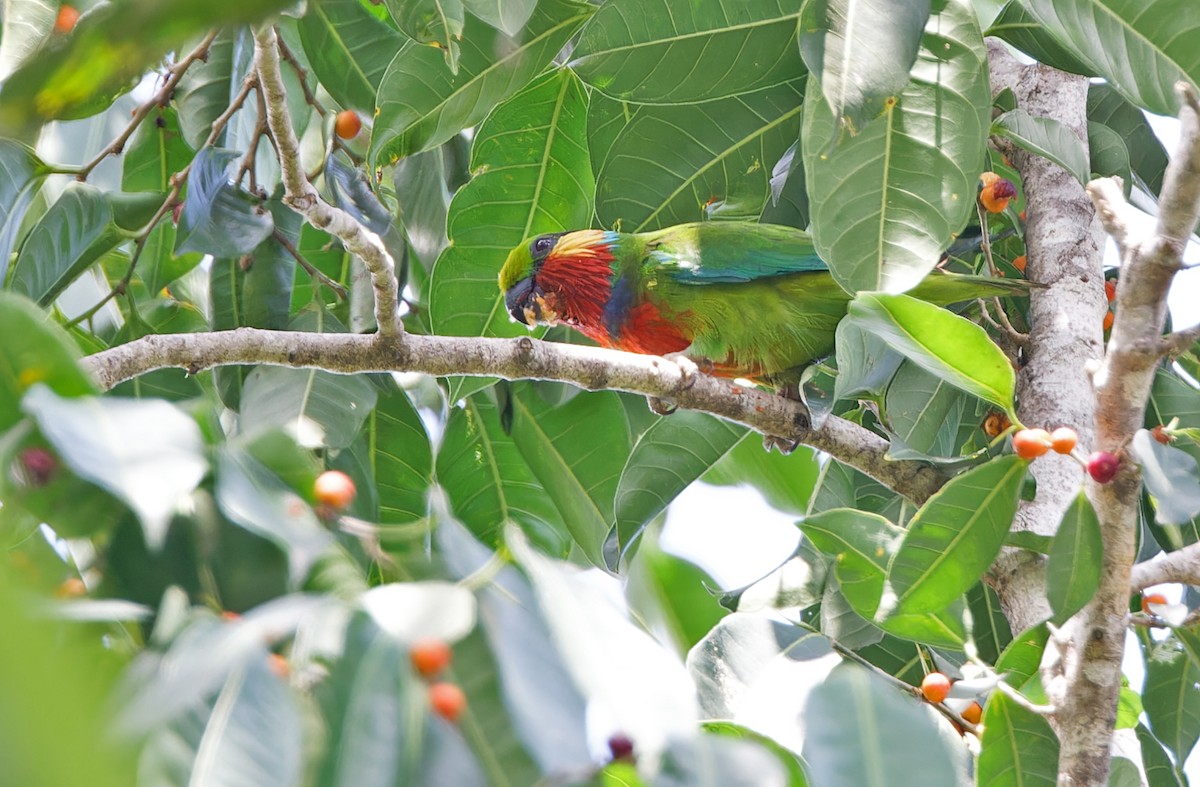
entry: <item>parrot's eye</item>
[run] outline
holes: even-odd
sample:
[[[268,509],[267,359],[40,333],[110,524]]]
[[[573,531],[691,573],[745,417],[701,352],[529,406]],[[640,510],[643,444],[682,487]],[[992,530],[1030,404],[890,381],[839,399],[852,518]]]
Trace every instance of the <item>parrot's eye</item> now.
[[[540,257],[549,253],[553,248],[557,239],[557,235],[544,235],[537,238],[532,242],[531,249],[532,254],[536,257]]]

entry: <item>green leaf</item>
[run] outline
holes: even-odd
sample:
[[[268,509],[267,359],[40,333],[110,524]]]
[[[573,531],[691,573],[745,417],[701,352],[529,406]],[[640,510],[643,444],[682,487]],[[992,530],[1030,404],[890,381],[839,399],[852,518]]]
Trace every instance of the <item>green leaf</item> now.
[[[234,72],[235,40],[239,37],[235,31],[229,31],[218,36],[211,45],[206,59],[192,65],[180,80],[176,88],[175,106],[178,112],[179,126],[182,135],[181,142],[194,151],[202,149],[211,133],[214,122],[228,108],[231,97],[240,86],[236,84],[242,78]],[[216,141],[220,145],[227,135],[223,129]]]
[[[1196,19],[1189,0],[1024,0],[1027,10],[1081,60],[1092,67],[1091,74],[1102,77],[1131,102],[1157,114],[1174,116],[1180,106],[1173,85],[1182,80],[1200,87],[1200,51],[1188,44],[1195,34],[1200,34],[1200,19]]]
[[[695,411],[680,411],[656,421],[638,439],[623,469],[615,497],[615,515],[618,555],[622,555],[649,521],[662,512],[672,500],[731,450],[746,433],[744,427]]]
[[[892,431],[908,449],[930,456],[949,457],[955,454],[958,430],[963,418],[967,398],[960,390],[909,361],[902,365],[889,383],[885,400],[886,420]]]
[[[127,204],[134,195],[108,194],[87,184],[77,183],[70,185],[42,217],[30,232],[18,255],[9,284],[12,289],[27,295],[44,307],[53,302],[67,286],[90,268],[100,257],[115,248],[128,234],[114,222],[113,202],[118,199]],[[138,227],[152,216],[164,198],[162,194],[136,195],[132,213],[126,210],[124,219]]]
[[[1131,184],[1132,169],[1130,164],[1128,148],[1120,135],[1106,125],[1093,121],[1088,121],[1088,132],[1089,166],[1091,174],[1102,177],[1116,176],[1121,178],[1127,193]]]
[[[1131,729],[1138,726],[1138,719],[1145,710],[1139,693],[1123,682],[1119,693],[1116,729]]]
[[[1038,673],[1046,645],[1049,639],[1049,627],[1044,623],[1039,623],[1017,636],[1008,645],[995,663],[996,672],[1003,676],[1007,683],[1015,688],[1019,688]]]
[[[6,80],[0,93],[0,127],[19,133],[42,120],[85,116],[102,108],[169,51],[181,48],[188,40],[218,26],[234,26],[259,20],[289,5],[285,0],[177,0],[168,4],[131,2],[109,4],[93,8],[83,16],[71,35],[58,37],[30,57]]]
[[[961,599],[957,599],[948,606],[936,613],[895,614],[874,622],[886,633],[926,645],[956,651],[964,650],[968,635],[963,620],[963,605]]]
[[[1161,525],[1178,525],[1188,523],[1200,513],[1200,467],[1192,455],[1178,448],[1161,444],[1151,436],[1149,431],[1142,429],[1135,433],[1131,446],[1131,454],[1142,470],[1142,478],[1146,490],[1152,497],[1155,508],[1155,523]]]
[[[458,39],[462,38],[465,16],[463,0],[419,0],[414,1],[386,0],[386,5],[397,26],[410,38],[421,43],[434,44],[444,52],[451,73],[457,73]]]
[[[1005,694],[995,690],[988,698],[983,719],[984,731],[977,773],[978,783],[1003,787],[1031,787],[1037,785],[1055,786],[1057,779],[1059,742],[1045,719],[1019,706]]]
[[[503,429],[498,408],[489,390],[473,395],[451,411],[436,459],[436,476],[440,485],[444,488],[454,515],[484,544],[494,547],[502,543],[502,526],[507,521],[513,521],[520,525],[540,548],[551,554],[566,555],[571,541],[554,505],[525,462],[512,438]]]
[[[747,483],[758,490],[773,508],[790,514],[801,515],[807,511],[820,473],[820,465],[815,451],[803,446],[787,455],[764,451],[756,433],[748,433],[726,456],[715,464],[701,479],[708,484],[729,486]]]
[[[1176,762],[1185,762],[1200,736],[1200,653],[1190,653],[1185,644],[1185,637],[1196,637],[1183,629],[1149,646],[1146,655],[1146,676],[1142,694],[1147,716],[1154,734],[1174,754]]]
[[[604,567],[603,547],[613,520],[613,500],[630,448],[625,432],[623,409],[615,392],[598,392],[581,395],[558,407],[547,407],[529,383],[512,386],[512,424],[510,432],[514,443],[552,501],[576,544],[593,564]]]
[[[428,507],[427,498],[433,472],[433,460],[430,440],[420,416],[405,391],[389,386],[390,392],[379,397],[377,405],[371,412],[368,427],[371,440],[371,453],[379,499],[378,520],[385,524],[402,524],[425,518]]]
[[[1114,131],[1123,141],[1127,148],[1130,166],[1151,193],[1156,195],[1160,192],[1167,161],[1166,151],[1140,109],[1126,101],[1112,86],[1102,83],[1089,84],[1087,114],[1090,121],[1101,123]]]
[[[163,545],[170,519],[179,503],[196,488],[208,471],[201,434],[195,420],[163,401],[88,397],[62,398],[46,385],[38,384],[25,393],[21,408],[37,421],[41,433],[55,448],[62,460],[78,475],[98,485],[129,505],[141,519],[147,544],[156,550]]]
[[[800,524],[801,529],[817,549],[833,558],[841,591],[856,613],[868,620],[874,617],[883,592],[887,566],[904,531],[881,516],[853,509],[832,509],[806,518]]]
[[[29,147],[12,140],[0,139],[0,284],[4,284],[8,272],[11,252],[17,243],[26,213],[45,176],[45,165]]]
[[[42,383],[61,396],[76,397],[97,392],[95,386],[78,364],[80,353],[68,334],[25,297],[0,291],[0,336],[20,337],[20,341],[0,341],[0,434],[6,432],[22,418],[19,404],[26,391],[35,384]]]
[[[999,658],[1002,650],[1007,647],[1013,638],[1008,621],[1000,605],[999,597],[993,589],[983,582],[979,582],[968,591],[967,600],[972,619],[971,638],[974,642],[980,658],[990,664],[995,664]]]
[[[1027,462],[1015,456],[1005,456],[990,461],[952,479],[921,507],[910,524],[888,568],[888,579],[896,599],[888,614],[910,614],[916,612],[936,612],[962,595],[977,582],[998,554],[1015,515],[1021,485],[1027,469]]]
[[[856,136],[847,137],[831,110],[815,78],[809,83],[801,141],[808,191],[822,197],[813,203],[812,231],[818,253],[828,264],[837,282],[849,292],[880,290],[892,293],[907,291],[923,279],[973,214],[975,188],[982,163],[990,102],[984,44],[972,10],[964,0],[950,0],[942,12],[930,18],[910,80],[891,107]]]
[[[770,179],[774,165],[795,141],[800,129],[804,84],[800,79],[754,92],[695,104],[666,106],[648,105],[637,106],[611,141],[596,178],[596,215],[603,226],[638,232],[707,219],[756,220],[771,195]]]
[[[906,0],[898,3],[887,0],[813,0],[803,5],[800,20],[800,52],[812,76],[820,82],[822,92],[834,115],[852,135],[858,133],[869,121],[885,112],[887,99],[892,98],[906,87],[910,70],[916,60],[922,36],[930,14],[930,0]]]
[[[53,30],[58,10],[57,4],[49,0],[9,0],[4,6],[3,33],[0,42],[0,81],[6,78],[27,58],[43,46]]]
[[[258,202],[228,180],[227,171],[229,164],[241,156],[237,151],[207,148],[198,153],[193,161],[186,200],[179,219],[175,252],[197,251],[219,257],[236,257],[250,252],[269,236],[273,229],[272,216]]]
[[[945,737],[939,734],[935,715],[920,703],[895,691],[865,669],[856,665],[845,664],[834,671],[824,683],[812,692],[804,711],[808,733],[803,744],[803,757],[809,768],[813,783],[828,787],[947,787],[960,784],[965,768],[962,758],[948,748]]]
[[[330,667],[328,677],[316,685],[314,693],[328,728],[328,741],[317,764],[320,784],[351,787],[400,775],[405,756],[413,758],[412,749],[401,744],[420,732],[414,729],[415,693],[407,659],[395,639],[385,634],[362,612],[352,616],[346,628],[341,657]]]
[[[981,327],[958,315],[929,303],[904,295],[861,294],[849,304],[848,316],[864,330],[884,338],[893,348],[927,371],[968,393],[997,405],[1007,411],[1012,412],[1015,375],[1011,363]]]
[[[1011,44],[1041,63],[1070,73],[1091,76],[1094,70],[1082,61],[1033,18],[1026,9],[1023,0],[1008,0],[985,34],[997,37]]]
[[[1140,745],[1143,760],[1143,764],[1150,787],[1185,787],[1184,783],[1172,763],[1162,744],[1158,741],[1144,724],[1139,723],[1136,728],[1136,732]]]
[[[771,0],[749,4],[726,0],[678,7],[667,0],[617,0],[604,4],[584,28],[570,64],[589,85],[614,98],[642,103],[689,103],[734,95],[784,83],[804,74],[804,68],[795,39],[800,2],[796,0]]]
[[[231,521],[252,533],[276,543],[287,555],[292,583],[297,586],[306,576],[312,565],[331,544],[332,536],[322,525],[313,511],[295,491],[288,487],[266,466],[246,451],[230,447],[222,451],[218,461],[215,497],[220,508]]]
[[[593,184],[588,163],[586,141],[586,98],[576,77],[564,70],[545,75],[494,110],[480,127],[474,141],[470,169],[476,176],[456,194],[449,211],[448,232],[452,242],[435,263],[430,288],[430,315],[434,332],[442,335],[511,336],[527,334],[527,329],[508,318],[497,283],[497,275],[510,251],[531,236],[547,232],[586,227],[591,221]]]
[[[873,333],[866,331],[853,320],[841,320],[836,328],[836,355],[838,370],[834,395],[836,400],[858,395],[874,396],[882,393],[903,361],[903,356],[891,349],[885,341]]]
[[[787,770],[787,787],[808,787],[809,783],[802,760],[799,755],[769,737],[742,725],[723,721],[707,721],[702,724],[703,731],[735,739],[752,741],[776,755]]]
[[[247,374],[241,400],[241,421],[244,430],[282,428],[289,433],[302,445],[309,447],[345,448],[352,443],[376,403],[376,391],[362,375],[347,376],[315,369],[298,369],[262,365]]]
[[[305,54],[321,84],[340,106],[369,112],[375,105],[376,93],[390,62],[406,41],[404,37],[372,15],[359,0],[324,0],[313,5],[299,20],[299,31]]]
[[[438,146],[465,128],[478,124],[493,106],[512,95],[544,69],[591,12],[591,7],[572,0],[541,0],[528,24],[516,38],[509,38],[472,17],[466,20],[457,75],[449,72],[438,49],[410,41],[401,46],[380,82],[369,158],[373,166],[395,164],[401,157]]]
[[[1098,588],[1103,568],[1103,546],[1098,520],[1089,500],[1081,490],[1064,514],[1051,548],[1047,565],[1047,596],[1054,614],[1053,623],[1060,625],[1082,608],[1092,597]]]
[[[1080,139],[1064,124],[1051,118],[1035,118],[1020,108],[1002,114],[992,122],[991,131],[993,135],[1010,138],[1017,146],[1043,157],[1063,168],[1077,179],[1081,185],[1086,184],[1090,178],[1087,154]]]
[[[661,632],[658,639],[674,646],[681,655],[686,655],[689,649],[706,636],[727,613],[711,590],[720,586],[709,574],[692,562],[662,550],[655,539],[646,539],[639,547],[631,562],[625,592],[632,611],[652,631]]]
[[[467,10],[490,25],[510,36],[515,36],[527,22],[536,8],[536,0],[463,0]]]

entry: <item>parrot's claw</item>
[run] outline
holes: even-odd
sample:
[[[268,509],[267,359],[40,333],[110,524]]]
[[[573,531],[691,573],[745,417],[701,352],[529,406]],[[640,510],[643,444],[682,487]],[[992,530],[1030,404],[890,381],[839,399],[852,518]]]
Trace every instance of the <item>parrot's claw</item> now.
[[[647,397],[647,403],[650,410],[660,416],[667,416],[673,414],[678,409],[678,405],[669,399],[663,399],[656,397]]]
[[[766,452],[770,453],[773,448],[778,450],[783,455],[788,455],[795,451],[800,445],[800,440],[793,438],[785,438],[766,434],[763,438],[763,447]]]
[[[700,374],[706,374],[711,372],[713,367],[712,362],[702,358],[698,363],[684,353],[679,352],[666,354],[663,358],[674,363],[680,368],[682,380],[679,391],[685,391],[691,388],[696,382]]]

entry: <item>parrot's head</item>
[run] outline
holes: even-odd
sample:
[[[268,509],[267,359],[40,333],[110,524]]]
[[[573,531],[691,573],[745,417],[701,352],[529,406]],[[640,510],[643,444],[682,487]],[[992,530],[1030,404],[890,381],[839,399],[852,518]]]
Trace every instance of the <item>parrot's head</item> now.
[[[499,286],[504,296],[506,309],[514,320],[529,326],[537,324],[553,325],[561,322],[578,327],[588,327],[589,317],[600,310],[608,299],[613,255],[612,247],[617,233],[595,230],[577,231],[545,234],[528,239],[511,251],[499,275]]]

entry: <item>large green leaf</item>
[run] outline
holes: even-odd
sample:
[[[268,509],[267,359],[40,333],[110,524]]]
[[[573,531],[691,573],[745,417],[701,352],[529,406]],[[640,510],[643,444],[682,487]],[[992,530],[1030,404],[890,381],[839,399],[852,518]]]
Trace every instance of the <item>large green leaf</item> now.
[[[732,449],[746,432],[744,427],[695,411],[679,411],[668,417],[661,418],[642,434],[634,446],[622,473],[615,497],[615,515],[618,555],[623,554],[648,522],[663,511],[671,501]]]
[[[12,140],[0,139],[0,285],[4,285],[8,272],[11,252],[16,245],[25,215],[41,184],[47,168],[29,147]]]
[[[687,103],[739,94],[789,81],[803,74],[804,69],[795,40],[800,0],[771,0],[749,3],[727,0],[679,5],[668,0],[617,0],[604,4],[584,28],[570,64],[588,84],[613,97],[643,103]]]
[[[981,754],[978,761],[978,783],[1006,787],[1032,787],[1036,785],[1052,786],[1056,783],[1058,765],[1059,743],[1047,720],[1021,707],[1001,691],[990,694],[983,719],[984,729]]]
[[[833,114],[855,135],[872,119],[884,113],[887,100],[902,91],[907,83],[930,12],[930,0],[811,0],[802,7],[799,42],[801,54],[813,77],[820,81],[823,94]]]
[[[458,73],[450,73],[439,50],[411,41],[401,46],[379,84],[375,125],[372,133],[370,159],[375,165],[395,163],[399,158],[440,145],[465,128],[477,124],[494,105],[513,95],[544,68],[591,13],[591,7],[572,0],[541,0],[528,24],[516,38],[510,38],[470,16],[465,23]]]
[[[1139,742],[1147,778],[1150,787],[1185,787],[1185,783],[1175,768],[1164,748],[1144,724],[1139,723],[1136,728],[1136,732]]]
[[[1023,0],[1008,0],[988,29],[986,35],[1000,38],[1026,53],[1039,62],[1070,73],[1088,76],[1092,75],[1092,68],[1083,62],[1034,19],[1026,9]]]
[[[364,377],[340,375],[320,370],[265,366],[254,369],[246,378],[241,403],[241,416],[244,431],[276,427],[287,429],[303,446],[343,448],[350,445],[375,405],[376,391]]]
[[[1003,650],[1013,639],[1008,621],[1001,607],[998,595],[992,588],[983,582],[979,582],[968,591],[967,598],[972,620],[971,638],[975,644],[979,657],[989,664],[995,664]]]
[[[381,523],[400,524],[418,520],[426,516],[428,489],[432,479],[433,461],[429,436],[419,414],[406,393],[396,387],[385,395],[379,397],[377,405],[371,412],[368,427],[371,441],[372,461],[379,498],[378,518]]]
[[[897,600],[887,613],[900,615],[918,612],[937,612],[962,595],[976,583],[998,554],[1013,520],[1027,467],[1027,462],[1013,455],[995,459],[954,478],[925,503],[912,520],[888,568],[888,580]]]
[[[412,39],[424,44],[432,44],[443,50],[452,73],[457,72],[458,40],[462,35],[465,17],[463,0],[386,0],[386,5],[397,26]]]
[[[219,35],[210,46],[207,58],[192,65],[177,84],[174,105],[178,112],[181,142],[195,150],[201,149],[212,132],[213,123],[228,107],[232,96],[239,86],[235,83],[241,79],[234,71],[234,55],[236,34],[231,31]],[[223,142],[226,134],[223,130],[217,141],[218,145]]]
[[[689,649],[704,638],[727,612],[712,591],[719,584],[708,573],[690,561],[662,550],[655,539],[644,539],[631,562],[625,589],[625,596],[636,619],[640,620],[666,644],[673,644],[681,655],[685,655]]]
[[[1200,86],[1200,50],[1190,44],[1200,32],[1200,18],[1196,17],[1192,0],[1024,0],[1028,11],[1077,56],[1130,101],[1156,114],[1175,115],[1180,105],[1173,86],[1180,80],[1190,82],[1194,88]]]
[[[610,143],[601,168],[597,171],[596,213],[603,226],[620,226],[623,231],[644,231],[680,223],[714,219],[757,219],[769,199],[771,170],[799,134],[804,82],[796,80],[754,92],[697,104],[675,106],[645,105],[636,107]]]
[[[162,546],[171,517],[182,500],[193,491],[208,471],[200,429],[191,417],[163,401],[89,397],[63,398],[41,383],[25,393],[21,407],[37,421],[41,433],[76,474],[92,482],[124,501],[141,519],[147,544],[156,549]]]
[[[805,104],[802,150],[809,193],[822,195],[813,205],[812,230],[817,249],[839,283],[850,292],[865,290],[904,292],[924,278],[973,213],[975,186],[982,165],[990,99],[984,43],[972,10],[964,0],[950,0],[942,12],[930,18],[910,80],[891,107],[856,136],[848,136],[831,111],[817,80],[811,78]]]
[[[1054,622],[1060,625],[1087,603],[1091,599],[1099,585],[1103,564],[1103,546],[1098,519],[1088,499],[1081,491],[1066,511],[1052,544],[1047,567],[1047,597],[1055,614]]]
[[[323,0],[308,8],[299,21],[299,31],[306,55],[321,84],[340,105],[368,112],[375,105],[376,93],[384,74],[398,49],[405,45],[405,38],[370,14],[359,0]]]
[[[725,457],[714,465],[702,478],[705,483],[720,485],[748,484],[758,490],[773,508],[796,515],[806,514],[821,469],[816,451],[802,446],[788,455],[764,451],[757,434],[748,433]]]
[[[82,396],[96,392],[94,384],[78,365],[79,351],[66,332],[26,298],[0,291],[0,336],[20,337],[20,341],[0,341],[0,434],[6,432],[21,419],[20,402],[26,391],[35,384],[43,383],[61,396]]]
[[[993,403],[1008,411],[1012,412],[1015,376],[1011,363],[980,326],[958,315],[929,303],[904,295],[862,294],[850,303],[848,315],[864,329],[886,339],[890,346],[930,373],[977,397]]]
[[[453,243],[442,252],[434,266],[430,284],[430,318],[434,332],[442,335],[513,336],[527,334],[527,329],[508,318],[497,284],[497,276],[510,250],[534,234],[586,227],[591,223],[593,186],[586,145],[586,98],[580,83],[568,70],[546,74],[493,111],[479,129],[473,144],[470,169],[476,176],[455,195],[448,214],[448,234]],[[454,390],[452,400],[488,384],[474,379]]]
[[[1083,185],[1090,179],[1087,154],[1080,139],[1064,124],[1051,118],[1036,118],[1021,109],[1014,109],[996,118],[991,127],[991,134],[1009,138],[1020,147],[1043,157],[1065,169]]]
[[[58,9],[54,0],[10,0],[4,4],[3,32],[0,41],[0,82],[4,79],[28,57],[44,44],[54,27]]]
[[[893,556],[904,531],[881,516],[853,509],[832,509],[806,518],[800,524],[801,529],[816,548],[834,559],[840,590],[857,614],[868,620],[874,617],[883,593],[888,562]]]
[[[1200,654],[1195,647],[1196,634],[1183,630],[1153,644],[1146,653],[1146,676],[1143,694],[1146,713],[1155,736],[1172,751],[1177,762],[1185,762],[1200,736],[1200,660]],[[1194,647],[1188,648],[1184,637],[1191,637]]]
[[[962,421],[967,398],[960,390],[910,362],[902,365],[889,383],[885,400],[885,412],[890,429],[906,448],[924,455],[943,457],[953,456],[956,446],[958,429]]]
[[[503,526],[507,520],[520,525],[541,548],[552,554],[564,555],[569,551],[570,538],[553,503],[525,462],[512,438],[505,432],[497,407],[488,390],[473,395],[451,411],[436,462],[436,478],[445,491],[454,515],[465,524],[476,538],[493,547],[502,543]]]
[[[84,116],[107,106],[110,99],[127,88],[129,80],[140,75],[160,57],[215,26],[252,22],[278,11],[289,4],[284,0],[176,0],[170,3],[126,2],[98,6],[82,18],[70,36],[61,36],[31,56],[6,80],[0,93],[0,127],[20,131],[40,120]]]
[[[462,0],[468,11],[499,30],[511,36],[516,35],[529,19],[536,7],[536,0]]]
[[[1168,159],[1165,149],[1148,123],[1142,111],[1127,101],[1110,85],[1102,83],[1094,83],[1089,86],[1087,111],[1089,120],[1104,124],[1120,136],[1128,149],[1129,164],[1138,177],[1154,195],[1159,194]]]
[[[54,301],[68,285],[152,217],[164,198],[162,194],[105,193],[87,184],[77,183],[70,185],[42,217],[30,232],[18,255],[9,283],[12,289],[27,295],[44,306]],[[119,206],[122,215],[115,215]]]
[[[857,665],[845,664],[837,669],[812,693],[804,710],[808,731],[802,748],[814,784],[831,787],[948,787],[962,783],[966,764],[961,753],[953,752],[938,729],[936,716],[929,708],[898,692],[867,670]]]
[[[509,402],[512,412],[511,437],[521,454],[558,510],[575,542],[595,565],[604,566],[603,547],[613,520],[613,500],[630,448],[622,406],[614,392],[598,392],[578,396],[558,407],[548,407],[529,383],[512,386]]]

